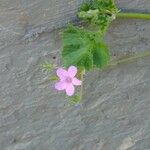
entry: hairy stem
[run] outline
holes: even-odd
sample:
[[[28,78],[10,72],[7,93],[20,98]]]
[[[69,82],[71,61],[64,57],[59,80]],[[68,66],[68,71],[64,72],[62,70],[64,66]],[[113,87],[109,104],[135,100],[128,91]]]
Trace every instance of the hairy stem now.
[[[82,70],[81,75],[81,80],[82,82],[80,92],[80,98],[82,101],[83,95],[83,83],[84,77],[83,79],[85,72],[85,70]]]
[[[146,57],[150,56],[150,51],[146,51],[146,52],[141,53],[127,58],[119,60],[117,60],[110,62],[110,66],[109,64],[108,67],[115,66],[120,65],[118,64],[128,63],[137,59]]]
[[[146,13],[148,14],[142,13],[125,13],[121,12],[117,14],[117,18],[121,18],[126,19],[126,18],[137,19],[143,19],[150,20],[150,14]]]

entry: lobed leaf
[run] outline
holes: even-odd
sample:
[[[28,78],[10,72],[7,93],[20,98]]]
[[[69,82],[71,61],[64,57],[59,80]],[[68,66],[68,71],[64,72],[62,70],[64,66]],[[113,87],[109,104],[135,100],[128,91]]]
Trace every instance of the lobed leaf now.
[[[63,35],[63,49],[62,54],[65,66],[68,67],[71,65],[74,65],[78,67],[79,68],[83,68],[87,70],[89,70],[93,68],[95,66],[99,68],[101,68],[105,66],[108,63],[109,59],[109,53],[108,48],[104,42],[101,38],[100,34],[94,32],[88,31],[84,29],[70,25],[66,30]]]
[[[114,0],[91,0],[93,1],[88,1],[83,3],[80,9],[78,14],[79,18],[86,20],[92,24],[98,25],[100,27],[99,30],[104,34],[107,29],[111,21],[115,19],[116,13],[118,13],[118,10],[115,4]]]

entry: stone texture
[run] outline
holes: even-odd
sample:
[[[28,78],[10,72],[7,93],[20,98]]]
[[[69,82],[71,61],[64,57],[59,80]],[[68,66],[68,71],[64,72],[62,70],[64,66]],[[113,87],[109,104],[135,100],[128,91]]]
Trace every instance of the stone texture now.
[[[68,105],[68,101],[62,93],[57,93],[53,87],[54,83],[49,81],[49,76],[55,73],[47,73],[42,71],[41,64],[46,61],[57,63],[61,65],[60,53],[61,43],[61,30],[50,31],[56,27],[65,25],[70,19],[74,20],[76,10],[81,1],[69,0],[60,1],[56,0],[45,1],[39,0],[13,0],[0,0],[0,150],[150,150],[150,70],[150,61],[149,57],[131,63],[119,65],[113,68],[102,71],[89,72],[85,78],[85,92],[84,99],[78,107]],[[123,57],[131,54],[149,50],[150,44],[150,22],[142,20],[115,20],[112,24],[106,36],[106,40],[109,44],[113,57]],[[120,8],[130,9],[149,10],[150,6],[150,2],[147,0],[142,1],[138,0],[133,1],[129,0],[118,0],[117,2]]]
[[[48,31],[55,28],[61,27],[70,21],[75,19],[75,11],[76,13],[78,7],[81,2],[81,0],[62,0],[64,1],[56,0],[44,0],[46,1],[38,0],[13,0],[13,4],[11,0],[0,0],[0,30],[0,48],[7,46],[5,45],[9,45],[18,39],[22,38],[24,36],[25,38],[36,37],[41,33],[44,32]]]
[[[131,10],[129,9],[133,10],[138,11],[136,10],[146,12],[150,12],[149,5],[150,7],[150,1],[148,0],[141,0],[143,1],[139,0],[133,0],[135,1],[131,0],[116,0],[116,1],[118,5],[121,9],[126,9]]]

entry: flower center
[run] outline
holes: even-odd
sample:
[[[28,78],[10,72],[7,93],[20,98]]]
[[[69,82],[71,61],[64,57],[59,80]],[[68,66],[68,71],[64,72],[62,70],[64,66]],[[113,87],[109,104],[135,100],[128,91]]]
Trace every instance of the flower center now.
[[[72,78],[68,77],[67,76],[66,81],[67,83],[71,83],[72,82]]]

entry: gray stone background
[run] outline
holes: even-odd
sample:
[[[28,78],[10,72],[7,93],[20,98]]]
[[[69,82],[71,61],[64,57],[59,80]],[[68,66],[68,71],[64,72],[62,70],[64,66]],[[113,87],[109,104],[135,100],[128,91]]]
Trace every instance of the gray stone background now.
[[[41,65],[44,61],[48,61],[61,64],[60,54],[61,44],[61,35],[60,30],[55,29],[65,26],[70,20],[76,20],[75,15],[78,7],[82,2],[79,0],[0,0],[0,150],[150,150],[150,61],[149,57],[135,61],[131,63],[119,65],[116,67],[102,71],[97,71],[86,74],[84,87],[85,93],[84,98],[81,103],[80,107],[69,106],[67,100],[62,93],[58,93],[54,89],[54,83],[49,81],[49,77],[52,75],[42,71]],[[150,50],[150,21],[138,20],[115,20],[112,24],[106,36],[106,40],[109,44],[112,55],[117,58],[126,55]],[[124,10],[128,10],[150,12],[150,0],[117,0],[117,5]]]

